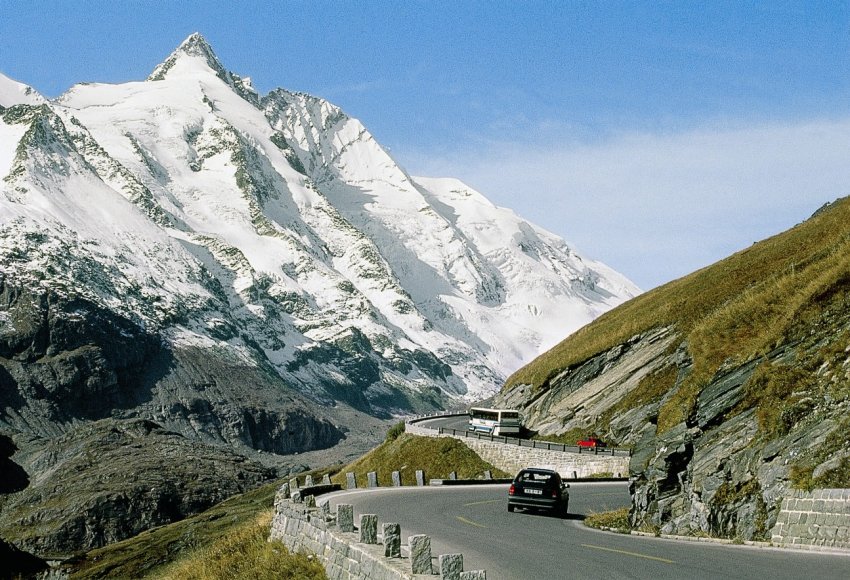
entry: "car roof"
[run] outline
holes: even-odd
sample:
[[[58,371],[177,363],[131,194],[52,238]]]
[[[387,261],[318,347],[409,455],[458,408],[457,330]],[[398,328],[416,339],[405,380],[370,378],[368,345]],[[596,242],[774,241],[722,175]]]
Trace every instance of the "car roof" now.
[[[525,468],[520,471],[520,473],[536,473],[554,475],[558,474],[556,471],[542,468]]]

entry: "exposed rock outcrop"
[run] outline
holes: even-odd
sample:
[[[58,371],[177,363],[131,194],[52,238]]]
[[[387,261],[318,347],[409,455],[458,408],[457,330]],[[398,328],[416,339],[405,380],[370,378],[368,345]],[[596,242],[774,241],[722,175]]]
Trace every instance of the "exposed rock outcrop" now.
[[[514,374],[495,403],[523,409],[530,430],[572,438],[591,430],[614,443],[632,445],[631,478],[633,525],[668,533],[710,535],[744,539],[767,539],[788,489],[850,488],[850,293],[850,197],[828,205],[792,229],[755,244],[715,264],[659,287],[605,314]]]
[[[581,427],[601,431],[605,438],[634,447],[630,465],[633,505],[630,518],[635,527],[687,535],[707,535],[754,540],[769,540],[769,531],[775,524],[782,497],[804,473],[817,482],[845,466],[846,415],[850,402],[835,385],[849,380],[842,338],[832,348],[836,356],[824,358],[824,352],[840,332],[824,330],[823,335],[812,335],[804,340],[795,339],[761,358],[723,367],[701,390],[687,419],[661,432],[657,427],[659,410],[675,395],[692,369],[685,344],[671,351],[672,337],[668,331],[649,332],[556,376],[544,389],[529,398],[530,386],[520,387],[497,396],[494,405],[522,409],[529,429],[552,435]],[[810,381],[788,398],[762,402],[759,408],[752,399],[762,377],[800,367],[811,368]],[[658,398],[627,408],[620,402],[639,387],[640,380],[665,367],[674,367],[675,385]],[[776,414],[784,422],[777,426],[770,422]]]
[[[80,550],[97,547],[135,535],[148,528],[185,518],[229,497],[252,488],[272,478],[274,471],[223,447],[202,444],[170,431],[151,421],[140,419],[120,420],[107,419],[75,426],[59,437],[46,441],[18,439],[18,458],[34,477],[28,488],[5,497],[0,523],[4,536],[20,548],[43,557],[62,558]]]
[[[286,467],[290,462],[281,456],[333,446],[343,438],[343,432],[314,405],[257,365],[235,358],[231,351],[185,347],[176,351],[157,333],[81,298],[18,286],[0,277],[0,313],[5,324],[0,329],[0,454],[0,536],[39,556],[59,557],[129,537],[149,527],[180,519],[271,478],[276,471],[257,462]]]

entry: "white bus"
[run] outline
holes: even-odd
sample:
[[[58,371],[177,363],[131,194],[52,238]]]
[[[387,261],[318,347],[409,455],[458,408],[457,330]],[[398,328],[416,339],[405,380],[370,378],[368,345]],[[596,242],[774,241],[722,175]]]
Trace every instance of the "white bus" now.
[[[520,435],[520,413],[515,410],[496,409],[484,408],[469,408],[469,422],[468,429],[469,431],[486,433],[494,435]]]

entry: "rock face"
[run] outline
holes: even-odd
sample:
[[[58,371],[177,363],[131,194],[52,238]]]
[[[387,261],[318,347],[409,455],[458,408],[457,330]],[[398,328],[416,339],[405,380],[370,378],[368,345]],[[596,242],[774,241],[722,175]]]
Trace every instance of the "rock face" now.
[[[19,453],[28,467],[38,475],[25,489],[6,498],[0,520],[5,538],[24,550],[50,558],[64,558],[82,547],[97,547],[135,535],[148,528],[178,520],[208,508],[232,495],[248,490],[272,478],[274,471],[222,447],[203,444],[167,430],[152,421],[140,419],[121,420],[106,419],[78,426],[44,444],[39,441],[21,441]]]
[[[342,439],[343,433],[300,394],[284,387],[257,367],[232,356],[232,352],[188,347],[177,349],[143,327],[79,297],[71,298],[48,291],[36,292],[15,285],[0,275],[0,312],[7,323],[0,331],[0,408],[5,409],[2,424],[8,435],[0,436],[1,493],[9,494],[0,504],[0,533],[21,548],[41,556],[60,557],[132,536],[150,527],[183,518],[273,477],[276,472],[246,457],[257,450],[282,455],[331,446]]]
[[[822,474],[838,471],[839,462],[835,462],[836,439],[846,440],[846,414],[850,406],[846,400],[836,405],[828,394],[831,373],[823,372],[820,384],[812,384],[801,399],[813,396],[806,404],[808,416],[800,415],[789,425],[777,431],[770,430],[765,426],[764,411],[746,406],[747,387],[755,382],[756,369],[784,368],[814,354],[798,343],[795,349],[780,349],[763,358],[722,370],[702,390],[693,411],[687,420],[658,435],[650,426],[636,445],[630,469],[633,475],[631,486],[634,502],[631,518],[634,525],[676,534],[704,534],[749,540],[770,540],[769,533],[776,521],[783,496],[794,485],[806,484],[798,474],[807,472],[815,485],[817,466],[832,461],[836,465],[821,467]],[[841,481],[824,485],[847,485]],[[814,402],[819,390],[821,401]]]

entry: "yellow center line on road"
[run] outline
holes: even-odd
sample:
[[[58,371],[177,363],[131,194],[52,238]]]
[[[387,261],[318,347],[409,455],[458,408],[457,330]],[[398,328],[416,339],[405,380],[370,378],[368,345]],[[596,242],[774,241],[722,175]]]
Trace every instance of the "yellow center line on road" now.
[[[483,525],[472,521],[465,518],[461,516],[456,516],[456,519],[466,524],[474,526],[480,528],[485,528],[487,527]]]
[[[464,504],[462,505],[465,507],[495,503],[500,503],[504,501],[505,500],[500,499],[496,499],[494,500],[490,500],[473,502]]]
[[[599,546],[584,544],[580,544],[583,547],[600,550],[632,556],[661,562],[671,564],[675,562],[668,559],[627,551]]]

